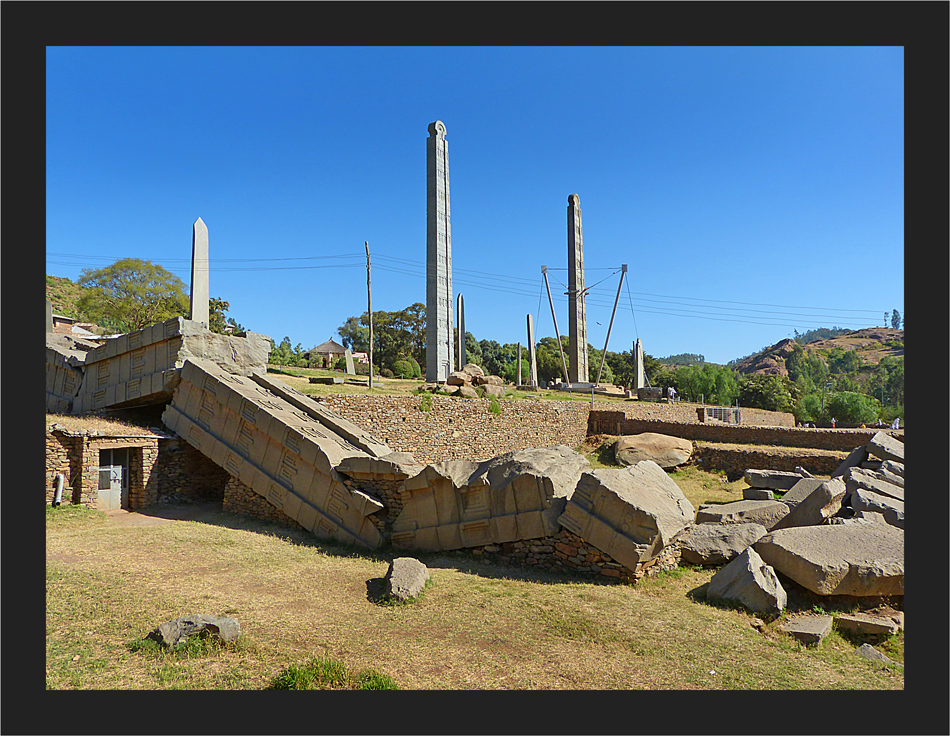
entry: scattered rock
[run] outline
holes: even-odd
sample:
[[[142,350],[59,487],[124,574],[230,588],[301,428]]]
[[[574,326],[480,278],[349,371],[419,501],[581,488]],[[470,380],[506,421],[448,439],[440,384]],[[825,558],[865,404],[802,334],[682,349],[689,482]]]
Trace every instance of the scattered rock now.
[[[677,538],[680,548],[682,560],[689,564],[713,566],[723,565],[729,562],[767,533],[766,528],[760,524],[750,523],[710,523],[694,525]]]
[[[772,568],[763,561],[753,548],[749,547],[717,572],[710,581],[706,594],[707,598],[713,600],[723,600],[738,603],[755,613],[777,613],[783,611],[787,602],[787,595]]]
[[[900,628],[894,620],[888,617],[861,613],[854,614],[841,614],[835,620],[835,625],[837,629],[863,635],[889,635],[898,633]]]
[[[903,668],[903,665],[892,660],[869,644],[865,643],[854,650],[856,654],[864,658],[875,661],[879,661],[887,665],[896,666]]]
[[[505,392],[504,386],[499,384],[492,384],[486,383],[484,384],[480,384],[480,388],[484,391],[485,396],[493,396],[497,398],[500,398],[504,396]]]
[[[864,520],[845,524],[787,528],[771,532],[757,541],[753,546],[764,561],[805,588],[819,595],[881,596],[904,595],[904,531],[896,527]]]
[[[743,500],[774,500],[773,491],[765,488],[757,488],[747,487],[743,489]]]
[[[850,504],[852,509],[857,512],[866,511],[880,513],[888,524],[903,530],[904,526],[904,505],[903,501],[869,491],[859,487],[850,496]]]
[[[451,386],[458,386],[471,385],[472,381],[472,376],[468,373],[461,371],[456,371],[450,373],[447,377],[445,383]]]
[[[809,472],[801,466],[795,466],[794,472],[800,475],[804,478],[813,478],[814,476]]]
[[[886,496],[904,502],[904,495],[903,478],[899,485],[885,480],[883,476],[861,468],[850,468],[842,477],[846,484],[849,494],[853,494],[855,490],[862,489],[873,492],[874,494]]]
[[[889,460],[904,464],[904,443],[884,432],[878,432],[867,442],[866,449],[869,454],[882,460]]]
[[[213,636],[225,642],[235,641],[240,636],[240,625],[236,619],[229,617],[221,617],[199,614],[186,616],[163,623],[147,635],[148,638],[156,641],[169,650],[180,646],[192,635],[197,633],[203,635]]]
[[[648,432],[634,435],[625,435],[618,438],[614,445],[614,455],[617,462],[624,466],[634,465],[638,462],[649,460],[654,462],[664,469],[674,468],[687,462],[693,451],[693,446],[691,441],[663,434]]]
[[[790,634],[805,645],[819,645],[823,638],[831,632],[833,624],[833,617],[829,615],[822,615],[818,616],[800,616],[792,618],[780,625],[779,629]]]
[[[387,597],[402,601],[414,598],[420,594],[430,576],[427,567],[417,559],[410,557],[400,557],[394,559],[390,564],[385,578],[386,592]]]
[[[868,458],[867,446],[860,446],[853,449],[843,462],[841,463],[831,475],[832,478],[842,476],[847,472],[849,468],[857,467]]]
[[[796,483],[802,479],[802,476],[796,472],[766,470],[760,469],[747,469],[744,474],[744,479],[747,484],[753,488],[757,488],[786,491],[792,488]]]
[[[847,492],[846,483],[839,478],[835,478],[821,483],[786,515],[773,526],[772,530],[794,527],[812,526],[821,524],[827,519],[835,515],[841,508],[842,502]]]
[[[475,389],[468,384],[465,384],[458,387],[457,395],[468,398],[479,398],[479,396]]]
[[[710,506],[700,509],[696,516],[696,523],[757,523],[769,529],[788,514],[790,510],[788,506],[780,501],[769,501],[744,500]]]
[[[779,499],[793,510],[802,500],[807,497],[824,482],[820,479],[808,478],[802,478],[788,491]]]

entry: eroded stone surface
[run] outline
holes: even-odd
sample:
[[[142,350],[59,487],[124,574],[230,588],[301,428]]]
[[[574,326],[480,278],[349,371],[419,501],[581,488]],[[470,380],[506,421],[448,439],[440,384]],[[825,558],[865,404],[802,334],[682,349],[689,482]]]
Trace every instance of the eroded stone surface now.
[[[645,461],[621,470],[599,469],[583,474],[558,521],[561,525],[632,570],[656,557],[667,544],[693,521],[695,510],[679,488],[657,464],[651,461]]]
[[[872,512],[879,513],[889,525],[904,529],[904,505],[903,501],[869,491],[858,487],[850,496],[850,503],[853,510],[857,512]]]
[[[447,461],[426,466],[422,471],[404,482],[403,489],[409,496],[392,526],[392,544],[397,547],[430,550],[448,550],[548,536],[558,531],[557,519],[564,506],[553,502],[572,494],[581,474],[591,466],[584,456],[564,445],[550,448],[532,448],[510,453],[485,461]]]
[[[381,502],[365,493],[348,489],[335,469],[345,458],[370,456],[319,419],[320,415],[304,411],[248,377],[229,374],[210,361],[187,360],[181,370],[181,381],[162,417],[165,424],[221,467],[265,498],[278,509],[318,536],[375,548],[382,542],[381,534],[368,516],[384,508]]]
[[[855,521],[847,524],[795,527],[771,532],[754,543],[754,548],[764,560],[779,572],[819,595],[883,596],[904,594],[904,531],[893,526],[866,521]]]

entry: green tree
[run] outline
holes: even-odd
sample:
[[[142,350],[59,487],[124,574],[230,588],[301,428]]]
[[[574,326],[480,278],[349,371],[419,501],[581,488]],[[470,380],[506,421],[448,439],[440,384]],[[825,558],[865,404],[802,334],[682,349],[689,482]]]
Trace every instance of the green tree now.
[[[880,414],[880,403],[875,399],[861,393],[847,391],[834,394],[826,403],[824,417],[825,421],[834,417],[839,424],[853,424],[870,423],[876,420]]]
[[[864,362],[856,350],[845,350],[841,348],[833,348],[828,355],[828,369],[831,374],[846,374],[855,372],[859,370]]]
[[[900,312],[896,309],[894,309],[891,316],[891,324],[892,328],[896,329],[900,329],[902,322]]]
[[[791,382],[785,376],[754,374],[746,376],[741,376],[738,381],[739,395],[738,399],[741,406],[781,412],[794,412],[795,402],[791,390]]]
[[[269,364],[288,366],[293,365],[294,355],[289,336],[285,336],[280,344],[272,348],[268,360]]]
[[[391,369],[396,360],[412,358],[421,364],[425,365],[425,305],[417,303],[396,312],[373,311],[373,361],[376,369],[385,368]],[[368,313],[364,312],[360,317],[349,317],[337,331],[341,338],[344,346],[358,352],[369,352],[369,320]]]
[[[76,306],[91,319],[124,332],[132,331],[179,316],[186,316],[189,311],[189,299],[182,280],[159,265],[136,258],[124,258],[102,269],[84,269],[77,284],[86,289]]]
[[[241,335],[246,333],[246,329],[231,317],[225,317],[225,314],[230,308],[229,302],[219,298],[211,298],[209,301],[209,329],[213,332],[220,334],[226,334]]]

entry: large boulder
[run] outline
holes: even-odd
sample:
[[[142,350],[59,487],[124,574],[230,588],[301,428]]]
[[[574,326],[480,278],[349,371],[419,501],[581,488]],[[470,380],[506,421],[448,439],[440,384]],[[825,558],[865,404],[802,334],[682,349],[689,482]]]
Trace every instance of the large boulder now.
[[[882,460],[890,460],[904,464],[904,443],[896,439],[884,432],[877,432],[868,442],[866,446],[869,454]]]
[[[693,448],[691,441],[663,434],[647,432],[635,435],[628,435],[622,436],[614,443],[614,455],[617,462],[624,466],[631,466],[642,461],[652,461],[664,469],[670,469],[686,463],[692,454]]]
[[[564,527],[631,570],[655,559],[671,540],[693,522],[695,510],[679,488],[659,465],[651,461],[644,461],[623,469],[600,469],[583,473],[558,522]]]
[[[479,388],[483,391],[485,396],[493,396],[497,398],[500,398],[504,396],[505,392],[504,386],[499,384],[483,383],[485,384],[479,384]]]
[[[447,377],[445,383],[450,386],[456,386],[471,385],[472,381],[472,376],[467,373],[459,371],[449,373]]]
[[[753,548],[749,547],[716,573],[709,583],[706,594],[707,599],[739,603],[751,611],[759,613],[779,613],[786,607],[787,595],[772,568],[763,561]]]
[[[835,478],[821,483],[786,515],[772,527],[772,531],[784,528],[817,525],[836,514],[841,508],[843,500],[847,493],[846,483],[839,478]]]
[[[753,523],[709,523],[694,525],[677,539],[680,548],[682,561],[696,565],[719,566],[729,562],[767,533],[766,527]]]
[[[468,363],[463,367],[461,368],[461,372],[467,373],[472,381],[477,377],[485,376],[484,370],[476,364]]]
[[[385,577],[385,588],[387,597],[402,601],[417,597],[423,590],[430,575],[426,566],[417,559],[410,557],[400,557],[394,559],[390,564]]]
[[[876,596],[904,595],[904,531],[893,526],[866,521],[857,521],[849,524],[795,527],[773,531],[758,540],[753,546],[762,558],[776,570],[814,593],[821,595]]]
[[[727,503],[711,505],[700,509],[695,516],[697,524],[714,523],[756,523],[770,529],[790,512],[789,506],[780,501],[758,500],[744,500]]]

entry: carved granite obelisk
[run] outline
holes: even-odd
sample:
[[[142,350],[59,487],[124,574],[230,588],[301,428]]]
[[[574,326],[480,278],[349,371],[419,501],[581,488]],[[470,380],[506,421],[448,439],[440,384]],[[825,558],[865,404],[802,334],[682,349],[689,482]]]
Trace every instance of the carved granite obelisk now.
[[[635,365],[634,376],[635,374],[633,390],[646,387],[644,360],[644,356],[641,339],[639,337],[635,343],[634,352],[634,361]]]
[[[193,250],[191,272],[190,319],[200,323],[206,328],[210,326],[209,287],[209,244],[208,229],[200,216],[195,222],[193,228]]]
[[[568,199],[568,261],[569,341],[569,374],[568,379],[570,383],[585,383],[589,382],[586,322],[586,298],[584,290],[584,272],[581,212],[578,194],[571,194]]]
[[[457,297],[456,317],[457,325],[456,329],[458,346],[457,350],[458,362],[458,367],[460,370],[466,365],[467,361],[465,335],[464,302],[461,292]]]
[[[527,337],[529,357],[530,381],[530,385],[536,389],[538,386],[538,381],[536,351],[532,316],[529,312],[527,315]]]
[[[453,292],[452,277],[449,175],[447,146],[445,125],[439,120],[428,125],[426,176],[427,190],[427,262],[426,277],[427,281],[426,304],[426,381],[443,383],[455,368],[454,361],[452,303]]]

